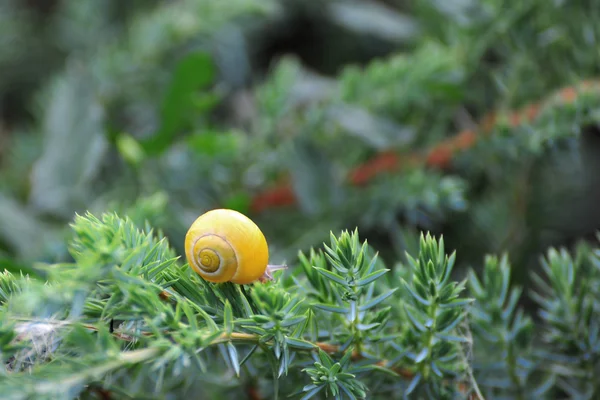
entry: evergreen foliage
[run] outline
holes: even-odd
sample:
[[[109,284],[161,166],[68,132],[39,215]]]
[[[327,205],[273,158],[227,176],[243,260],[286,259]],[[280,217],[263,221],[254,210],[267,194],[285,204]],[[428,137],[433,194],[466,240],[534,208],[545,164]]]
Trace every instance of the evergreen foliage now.
[[[472,270],[467,281],[453,281],[452,272],[457,255],[446,251],[443,239],[421,234],[418,253],[390,272],[356,231],[331,234],[330,243],[299,256],[299,263],[289,277],[279,275],[272,281],[243,286],[228,283],[216,284],[205,282],[177,257],[162,234],[147,226],[140,230],[132,221],[112,213],[97,217],[89,213],[75,218],[68,246],[75,262],[49,265],[47,281],[4,272],[0,281],[3,326],[0,339],[3,364],[2,394],[6,399],[83,397],[105,392],[127,398],[162,398],[166,396],[227,396],[252,390],[269,399],[294,394],[299,397],[380,398],[399,392],[410,398],[449,398],[476,396],[487,398],[554,398],[560,395],[592,399],[599,394],[593,377],[598,367],[597,289],[599,281],[600,247],[580,246],[576,255],[551,248],[543,261],[545,277],[536,276],[535,298],[541,305],[538,323],[517,304],[523,289],[510,283],[511,267],[507,256],[486,256],[481,278]]]
[[[600,345],[600,208],[600,104],[599,1],[426,0],[417,2],[365,0],[184,0],[26,1],[0,1],[0,398],[13,399],[326,398],[505,399],[599,399]],[[239,210],[255,220],[267,236],[271,263],[285,260],[290,269],[272,281],[243,285],[207,283],[191,270],[184,259],[183,236],[196,216],[217,206]]]

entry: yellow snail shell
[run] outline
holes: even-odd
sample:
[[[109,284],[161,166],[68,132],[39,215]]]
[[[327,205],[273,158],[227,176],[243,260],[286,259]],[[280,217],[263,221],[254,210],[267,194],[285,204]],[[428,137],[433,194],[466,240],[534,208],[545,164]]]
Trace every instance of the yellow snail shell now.
[[[185,247],[186,257],[191,268],[204,279],[211,282],[230,282],[238,284],[248,284],[259,280],[272,279],[271,274],[275,270],[287,268],[282,265],[268,265],[269,252],[267,242],[262,232],[254,222],[246,216],[236,211],[227,209],[215,209],[205,213],[196,219],[187,232],[185,239]]]

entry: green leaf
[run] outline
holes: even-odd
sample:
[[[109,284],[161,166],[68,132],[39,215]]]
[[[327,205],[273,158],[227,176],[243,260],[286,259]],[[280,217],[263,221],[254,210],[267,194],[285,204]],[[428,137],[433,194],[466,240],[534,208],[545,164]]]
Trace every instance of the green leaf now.
[[[312,398],[325,388],[325,386],[323,385],[317,386],[313,385],[309,385],[304,387],[304,391],[307,392],[301,399],[302,400],[308,400]]]
[[[306,319],[306,316],[300,316],[298,317],[297,317],[286,319],[283,320],[280,325],[283,327],[287,327],[295,325],[300,323]]]
[[[377,327],[381,324],[379,323],[372,323],[370,324],[357,324],[357,329],[358,329],[362,331],[367,331]]]
[[[243,214],[247,214],[251,211],[250,207],[251,205],[252,199],[250,195],[246,193],[237,193],[230,196],[224,201],[223,206],[225,208],[234,210],[239,212]]]
[[[357,398],[344,383],[343,381],[340,381],[336,383],[342,391],[352,400],[357,400]],[[362,395],[361,398],[364,398]]]
[[[240,367],[244,365],[246,361],[250,359],[250,358],[259,347],[259,345],[254,345],[250,350],[247,355],[243,358],[241,362],[239,363]]]
[[[231,305],[228,300],[225,301],[224,310],[224,327],[225,331],[229,336],[233,331],[233,324],[234,322],[233,317],[233,313]]]
[[[247,330],[251,332],[262,336],[263,335],[267,334],[267,331],[257,326],[255,326],[243,325],[242,327]]]
[[[210,55],[203,52],[191,52],[179,62],[173,75],[170,86],[164,99],[161,114],[161,126],[158,132],[152,137],[141,143],[148,154],[155,155],[165,150],[173,141],[177,133],[187,125],[194,106],[194,96],[198,90],[203,89],[212,82],[215,76],[216,70]]]
[[[128,271],[132,269],[141,264],[145,257],[145,247],[139,247],[132,250],[129,254],[125,259],[121,265],[121,270]]]
[[[236,287],[239,296],[237,297],[240,302],[242,306],[246,316],[253,315],[253,312],[252,307],[249,301],[242,285],[237,285]]]
[[[409,291],[410,295],[420,303],[425,306],[427,307],[431,305],[431,301],[423,298],[415,292],[409,283],[407,283],[403,278],[401,281],[404,287]]]
[[[216,156],[226,156],[228,157],[235,156],[242,145],[242,137],[235,131],[204,131],[201,133],[195,134],[187,138],[186,143],[188,148],[192,149],[198,154],[212,158]]]
[[[313,268],[330,280],[331,280],[347,288],[348,288],[348,284],[346,280],[342,277],[336,274],[335,273],[319,267],[314,266]]]
[[[317,319],[313,310],[309,310],[309,321],[308,319],[309,328],[308,326],[309,332],[309,336],[312,341],[315,342],[318,340],[318,323]]]
[[[426,332],[428,329],[413,315],[408,306],[409,305],[405,305],[405,310],[409,318],[413,324],[418,330],[422,332]]]
[[[373,272],[368,275],[357,281],[357,286],[363,286],[368,284],[376,280],[382,276],[390,270],[388,269],[382,269],[377,271]]]
[[[118,135],[116,139],[116,146],[124,160],[134,166],[138,166],[144,161],[145,155],[143,147],[130,135],[123,133]]]
[[[398,289],[399,288],[394,288],[382,294],[359,306],[359,312],[363,312],[375,307],[380,304],[395,293]]]
[[[318,352],[318,356],[320,360],[321,363],[325,368],[330,369],[333,365],[334,364],[332,359],[326,352],[319,348]]]
[[[175,263],[178,259],[179,258],[174,258],[163,261],[154,267],[150,268],[146,271],[149,279],[154,279],[157,275],[165,270]]]
[[[310,342],[300,339],[290,337],[286,337],[285,339],[286,343],[292,347],[299,348],[297,349],[310,350],[314,349],[318,346]]]
[[[473,270],[469,270],[468,275],[469,276],[468,280],[470,288],[474,295],[479,298],[484,296],[485,292],[481,283],[478,278],[476,274]]]
[[[439,307],[443,309],[447,308],[451,308],[460,307],[470,304],[474,302],[474,299],[456,299],[449,302],[450,303],[440,304]]]
[[[331,265],[339,272],[343,274],[346,274],[350,271],[328,253],[325,253],[325,256]]]
[[[465,337],[458,336],[445,334],[440,333],[436,333],[435,336],[440,339],[448,341],[456,342],[465,343],[469,342],[469,339]]]
[[[349,309],[344,307],[331,305],[327,304],[318,303],[314,303],[313,306],[320,309],[330,312],[342,314],[345,314],[349,312]]]
[[[214,331],[218,331],[219,329],[217,325],[208,313],[205,311],[199,306],[194,303],[190,303],[190,305],[194,307],[198,313],[202,316],[210,330]]]
[[[225,345],[227,345],[228,354],[232,365],[234,369],[237,376],[239,377],[240,373],[240,365],[238,359],[238,355],[236,347],[230,342],[229,342]]]
[[[419,373],[415,375],[411,381],[405,392],[406,395],[408,395],[412,393],[420,382],[422,378],[422,375]]]
[[[364,275],[367,275],[372,273],[377,263],[378,257],[378,253],[375,253],[375,254],[372,258],[368,266],[364,271]]]

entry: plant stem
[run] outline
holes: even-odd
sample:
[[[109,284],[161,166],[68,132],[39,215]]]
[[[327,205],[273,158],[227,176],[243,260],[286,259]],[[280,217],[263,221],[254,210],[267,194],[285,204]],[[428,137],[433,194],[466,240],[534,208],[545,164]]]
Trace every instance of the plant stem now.
[[[43,391],[50,391],[58,385],[64,386],[75,385],[89,380],[94,378],[98,378],[115,369],[128,365],[141,363],[152,359],[160,355],[162,350],[159,348],[147,348],[126,352],[119,355],[116,360],[107,361],[106,363],[68,376],[58,382],[36,383],[36,392]],[[232,332],[231,334],[223,333],[205,346],[212,346],[228,342],[249,343],[255,344],[260,342],[260,335],[238,332]],[[299,351],[313,351],[320,349],[330,354],[339,353],[340,349],[338,345],[320,342],[314,342],[314,349],[299,349]],[[400,367],[393,367],[389,369],[405,379],[412,379],[414,375],[413,371]],[[131,341],[133,336],[115,331],[112,335],[122,340]],[[389,361],[385,359],[381,359],[375,364],[382,368],[388,368],[387,366]],[[352,360],[360,360],[364,358],[361,353],[355,350],[352,355]],[[98,332],[98,328],[92,325],[82,325],[87,329]],[[62,321],[54,325],[66,326],[72,325],[72,323]],[[263,344],[268,346],[272,344],[270,341]],[[147,333],[143,336],[150,337],[151,333]],[[433,336],[431,336],[429,342],[430,342]]]
[[[516,360],[514,352],[514,348],[511,343],[504,341],[504,345],[506,346],[507,350],[507,356],[508,370],[510,378],[513,384],[516,389],[517,400],[524,400],[523,389],[522,387],[516,371]]]
[[[425,344],[428,350],[428,355],[425,360],[420,363],[421,368],[421,372],[424,378],[427,378],[429,374],[429,368],[425,367],[429,365],[429,360],[431,359],[432,353],[432,343],[434,334],[436,327],[436,315],[438,306],[437,302],[433,302],[431,306],[429,316],[432,320],[432,324],[427,333]]]

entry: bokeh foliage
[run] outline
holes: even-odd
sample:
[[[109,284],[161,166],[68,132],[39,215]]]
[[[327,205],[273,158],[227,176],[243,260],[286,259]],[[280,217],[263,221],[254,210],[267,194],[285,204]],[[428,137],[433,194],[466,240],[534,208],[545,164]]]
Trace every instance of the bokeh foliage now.
[[[599,30],[593,19],[598,11],[595,2],[530,2],[507,9],[502,1],[424,1],[415,6],[346,1],[317,2],[236,0],[227,4],[202,0],[83,4],[70,0],[51,2],[55,6],[39,10],[14,1],[3,2],[0,60],[6,124],[2,157],[2,244],[7,256],[28,260],[69,258],[63,245],[65,224],[76,211],[136,208],[138,200],[158,208],[139,217],[153,219],[170,237],[181,238],[188,224],[203,210],[223,205],[250,213],[253,195],[288,176],[300,206],[255,215],[269,236],[274,256],[292,261],[297,248],[307,249],[325,239],[330,229],[360,227],[402,258],[406,240],[414,242],[420,228],[447,233],[448,240],[478,261],[486,251],[515,250],[524,262],[545,247],[592,231],[599,217],[586,200],[596,181],[590,176],[597,144],[591,140],[588,146],[576,145],[596,120],[595,94],[559,109],[550,107],[534,126],[500,128],[457,161],[451,174],[416,168],[403,176],[385,175],[365,189],[350,188],[345,179],[350,168],[383,150],[418,152],[463,129],[491,110],[506,110],[545,98],[555,89],[595,76],[598,56],[593,44]],[[576,201],[583,213],[574,219],[554,215]],[[524,183],[536,180],[541,188],[523,192]],[[515,211],[514,202],[530,204],[523,213]],[[551,182],[556,170],[561,170],[560,184]],[[547,224],[549,214],[556,223]]]
[[[104,395],[126,398],[163,398],[167,396],[276,398],[289,395],[305,398],[383,398],[400,394],[408,398],[448,399],[461,398],[595,398],[599,390],[594,378],[598,368],[598,299],[600,246],[581,244],[573,254],[564,249],[550,248],[542,260],[544,274],[534,275],[535,287],[531,294],[540,306],[537,322],[519,304],[523,288],[510,283],[511,267],[507,255],[486,257],[482,274],[471,270],[468,279],[458,282],[451,277],[458,255],[445,249],[444,238],[421,234],[417,252],[389,269],[357,231],[330,235],[330,242],[299,256],[300,263],[290,276],[277,275],[274,281],[243,285],[204,282],[171,248],[167,239],[148,225],[144,229],[112,212],[98,217],[89,213],[75,218],[67,245],[74,262],[47,265],[45,281],[5,271],[0,277],[0,354],[3,364],[0,385],[4,398],[93,398]]]
[[[326,280],[311,268],[315,264],[325,270],[338,264],[313,250],[330,239],[330,232],[359,229],[397,278],[382,287],[418,295],[404,300],[407,309],[380,310],[367,317],[368,345],[388,321],[414,319],[394,362],[411,361],[415,387],[442,367],[433,359],[449,349],[423,346],[433,338],[419,329],[439,317],[422,290],[444,304],[456,291],[440,293],[443,288],[468,277],[467,291],[476,300],[468,318],[474,341],[472,371],[485,398],[542,397],[554,390],[572,397],[593,398],[597,390],[592,382],[596,366],[596,231],[600,225],[600,149],[599,28],[600,4],[597,0],[508,2],[497,0],[358,1],[354,0],[176,0],[82,2],[77,0],[31,1],[6,0],[0,3],[0,268],[11,271],[0,297],[16,291],[21,272],[37,283],[73,273],[73,268],[50,270],[47,263],[83,267],[102,259],[74,257],[81,251],[106,252],[133,277],[145,273],[139,289],[111,284],[101,290],[122,295],[157,291],[155,271],[171,271],[170,281],[183,271],[165,263],[183,252],[183,237],[192,220],[209,208],[230,207],[250,215],[267,234],[272,263],[289,262],[294,279],[308,278],[314,294],[323,305],[349,299],[358,288]],[[358,165],[385,150],[407,160],[426,156],[429,150],[460,131],[472,131],[478,140],[465,150],[453,152],[450,165],[442,170],[423,163],[410,164],[397,173],[383,173],[362,186],[351,185],[347,176]],[[150,236],[119,244],[99,228],[126,217],[138,226],[158,229],[172,247],[164,255],[126,261],[110,246],[141,247]],[[254,334],[269,335],[262,325],[276,324],[279,309],[292,299],[255,290],[248,304],[260,304],[260,318],[251,322],[231,296],[229,306]],[[444,257],[417,258],[425,245],[420,241],[423,230],[444,238],[445,248],[458,250],[452,277],[444,277]],[[76,251],[68,246],[74,214],[117,212],[111,223],[91,218],[84,230],[100,235]],[[354,374],[348,362],[319,353],[307,371],[315,384],[334,369]],[[256,207],[257,195],[282,183],[290,186],[297,201],[293,205]],[[61,297],[44,304],[66,310],[88,281],[93,288],[106,270],[98,269],[78,286],[60,288]],[[361,329],[343,325],[342,332],[330,332],[339,343],[362,343]],[[179,291],[197,305],[224,302],[217,291],[212,299],[194,298],[195,284]],[[85,312],[93,319],[108,318],[103,303],[89,303]],[[289,356],[285,333],[272,331],[283,359]],[[329,390],[362,392],[366,389],[350,378],[348,385]],[[121,318],[138,318],[118,306],[118,297],[109,309]],[[368,302],[387,291],[379,286],[360,300]],[[98,328],[108,347],[115,346],[102,326]],[[510,110],[523,107],[525,111],[517,122]],[[434,269],[422,272],[419,266],[431,259]],[[472,373],[462,362],[461,378]],[[360,273],[345,265],[343,274]],[[535,109],[535,119],[522,117]],[[118,274],[109,279],[130,279]]]

